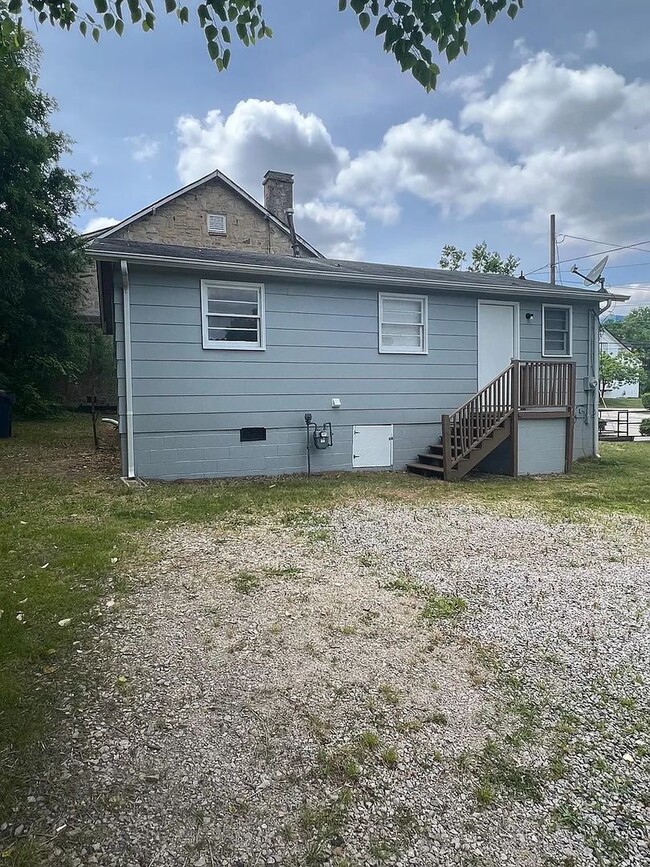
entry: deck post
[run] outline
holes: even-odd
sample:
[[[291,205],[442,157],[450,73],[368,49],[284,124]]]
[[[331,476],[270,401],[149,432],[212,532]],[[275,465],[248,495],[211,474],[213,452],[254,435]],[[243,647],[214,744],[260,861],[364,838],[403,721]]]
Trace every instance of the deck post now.
[[[442,422],[442,437],[443,459],[444,481],[450,481],[451,459],[451,433],[450,416],[447,414],[443,414],[441,418]]]
[[[512,408],[511,429],[511,453],[512,475],[516,478],[519,474],[519,422],[520,400],[520,360],[513,359],[511,371],[511,404]]]
[[[568,411],[566,423],[565,450],[565,473],[570,473],[573,461],[575,418],[576,390],[576,362],[570,362],[568,381]],[[598,421],[598,417],[596,417],[593,422],[597,427]]]

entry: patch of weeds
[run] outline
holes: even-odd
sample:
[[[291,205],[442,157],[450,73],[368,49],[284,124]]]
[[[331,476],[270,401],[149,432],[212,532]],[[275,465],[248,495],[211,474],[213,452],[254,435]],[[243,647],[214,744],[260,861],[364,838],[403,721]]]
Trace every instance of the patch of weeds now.
[[[323,526],[329,524],[329,519],[327,515],[307,508],[303,508],[285,512],[279,522],[288,527],[301,528],[319,526]]]
[[[533,769],[517,764],[512,755],[504,750],[494,739],[488,738],[476,761],[476,769],[479,779],[479,788],[489,787],[493,789],[500,788],[506,789],[514,796],[522,800],[541,801],[547,774],[540,769]]]
[[[41,859],[45,857],[45,852],[44,847],[29,839],[20,839],[10,843],[6,848],[1,848],[3,843],[0,843],[0,859],[10,867],[35,867],[36,864],[45,863]]]
[[[444,619],[452,619],[457,617],[467,610],[467,605],[466,601],[459,597],[449,594],[440,594],[432,592],[427,595],[425,604],[420,614],[423,619],[429,622],[435,622]]]
[[[379,736],[374,730],[365,730],[359,737],[359,742],[361,747],[365,750],[375,750],[379,745]]]
[[[395,727],[399,733],[408,733],[421,731],[424,726],[422,719],[413,719],[411,720],[404,720],[397,723]]]
[[[444,726],[448,724],[448,718],[446,714],[441,711],[436,710],[430,712],[424,717],[423,722],[433,724],[433,725]]]
[[[386,747],[381,753],[381,758],[384,764],[388,767],[393,768],[397,766],[398,762],[398,753],[396,747]]]
[[[380,840],[371,841],[369,848],[369,853],[374,859],[380,863],[384,863],[393,857],[398,851],[394,842],[382,839]]]
[[[319,775],[340,783],[356,782],[360,775],[360,768],[358,762],[358,752],[354,747],[346,746],[331,751],[320,749],[317,758]]]
[[[303,864],[320,865],[330,857],[330,841],[340,836],[340,832],[345,822],[347,811],[354,799],[354,794],[350,786],[344,786],[339,789],[336,799],[326,804],[305,804],[300,812],[298,821],[301,831],[301,836],[306,845]]]
[[[383,585],[384,589],[386,589],[406,595],[421,595],[424,591],[424,587],[406,575],[402,575],[390,580]]]
[[[321,741],[325,741],[329,735],[331,727],[329,723],[316,714],[306,710],[304,713],[306,719],[315,737]]]
[[[326,530],[312,530],[306,533],[308,541],[313,543],[318,542],[323,542],[330,541],[332,535]]]
[[[239,797],[232,800],[227,808],[231,815],[239,817],[244,817],[249,815],[251,810],[251,804],[244,798]]]
[[[399,833],[401,837],[409,836],[419,828],[419,823],[416,815],[412,808],[405,804],[398,804],[394,813],[394,821]]]
[[[467,669],[467,673],[471,684],[476,687],[481,687],[486,685],[488,678],[485,672],[473,666],[472,666]]]
[[[475,791],[475,796],[478,803],[481,807],[486,807],[493,803],[495,796],[495,791],[493,786],[489,781],[485,781],[477,787]]]
[[[355,626],[349,624],[336,628],[335,631],[342,635],[347,636],[357,635],[357,630]]]
[[[392,705],[396,705],[399,703],[400,695],[399,691],[391,685],[385,684],[379,685],[379,691],[385,702]]]
[[[306,845],[304,856],[304,863],[305,867],[319,867],[327,862],[329,853],[329,847],[326,841],[321,838],[309,841]]]
[[[242,571],[231,577],[229,580],[237,592],[247,595],[257,590],[261,586],[261,582],[259,576],[250,572]]]
[[[576,807],[568,803],[557,806],[552,812],[552,818],[555,824],[562,827],[567,828],[573,831],[579,831],[582,825],[580,815]]]

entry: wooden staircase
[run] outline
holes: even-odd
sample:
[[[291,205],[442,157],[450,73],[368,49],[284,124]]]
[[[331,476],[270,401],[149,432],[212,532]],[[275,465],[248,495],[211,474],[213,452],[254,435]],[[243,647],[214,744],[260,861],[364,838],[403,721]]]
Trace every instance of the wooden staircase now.
[[[453,480],[461,478],[473,469],[489,454],[498,446],[511,436],[512,428],[512,420],[509,418],[492,431],[474,447],[466,457],[461,458],[446,478]],[[426,476],[445,478],[443,437],[441,435],[439,444],[432,444],[428,446],[427,452],[418,454],[418,460],[407,464],[407,468],[411,472]]]
[[[531,409],[564,407],[572,417],[575,391],[575,362],[521,362],[516,360],[452,414],[442,416],[442,433],[439,444],[430,444],[426,452],[418,454],[417,461],[407,463],[407,470],[420,475],[447,480],[458,480],[473,469],[488,455],[507,440],[511,441],[513,474],[517,474],[518,431],[520,412]]]

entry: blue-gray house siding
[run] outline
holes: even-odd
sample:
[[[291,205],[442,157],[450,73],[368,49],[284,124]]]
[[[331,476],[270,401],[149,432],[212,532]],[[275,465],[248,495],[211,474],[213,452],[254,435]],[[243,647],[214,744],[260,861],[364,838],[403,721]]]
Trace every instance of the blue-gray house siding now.
[[[452,412],[478,390],[478,295],[447,290],[407,291],[428,296],[428,355],[381,354],[378,350],[378,289],[371,286],[311,283],[306,275],[297,280],[264,279],[266,307],[266,350],[254,351],[204,349],[202,344],[200,281],[211,273],[129,264],[131,330],[134,457],[135,473],[145,478],[172,479],[304,472],[307,466],[304,414],[310,411],[317,423],[332,422],[334,447],[312,454],[314,470],[351,470],[353,425],[393,425],[393,468],[400,469],[440,433],[440,414]],[[584,378],[593,374],[590,364],[595,304],[573,302],[573,358],[577,363],[575,458],[593,454],[593,397],[583,389]],[[524,290],[511,296],[520,306],[520,357],[525,360],[541,359],[541,299],[526,299]],[[119,274],[115,286],[115,334],[118,363],[120,430],[125,431],[125,379],[122,289]],[[241,427],[265,427],[266,442],[240,442]],[[340,398],[341,408],[332,410],[332,398]],[[381,291],[400,292],[399,288],[382,286]]]

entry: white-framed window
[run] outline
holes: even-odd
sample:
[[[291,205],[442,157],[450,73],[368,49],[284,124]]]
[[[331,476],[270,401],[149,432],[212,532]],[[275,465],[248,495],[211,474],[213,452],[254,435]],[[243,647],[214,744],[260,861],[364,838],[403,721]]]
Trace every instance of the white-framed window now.
[[[379,293],[379,353],[426,354],[428,350],[427,325],[427,297],[423,296],[396,294]]]
[[[227,231],[226,215],[222,214],[207,214],[207,225],[208,233],[212,235],[225,235]]]
[[[572,310],[571,306],[544,304],[542,308],[542,355],[548,357],[572,357]]]
[[[203,349],[258,350],[265,350],[264,293],[264,284],[233,282],[229,281],[201,280],[202,331]]]

